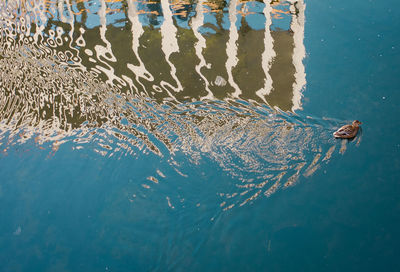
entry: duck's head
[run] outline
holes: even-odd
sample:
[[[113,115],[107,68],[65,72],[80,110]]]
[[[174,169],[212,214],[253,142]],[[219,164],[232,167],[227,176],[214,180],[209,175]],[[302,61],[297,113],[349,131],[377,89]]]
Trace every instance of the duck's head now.
[[[362,124],[360,121],[356,120],[354,121],[352,122],[354,123],[352,123],[354,127],[357,127]]]

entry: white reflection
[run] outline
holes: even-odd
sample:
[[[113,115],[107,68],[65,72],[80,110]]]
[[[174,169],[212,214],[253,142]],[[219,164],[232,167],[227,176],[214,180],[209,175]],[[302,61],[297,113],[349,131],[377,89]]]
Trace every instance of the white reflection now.
[[[161,47],[165,55],[165,59],[171,68],[171,72],[170,73],[172,77],[175,81],[177,85],[177,87],[172,86],[172,85],[165,81],[161,81],[161,85],[169,94],[169,88],[173,89],[175,92],[179,92],[183,90],[181,83],[176,75],[176,68],[172,62],[170,61],[170,57],[172,53],[179,52],[179,48],[177,38],[177,29],[173,22],[173,16],[169,4],[168,0],[161,0],[161,4],[164,17],[164,21],[161,27],[162,42]]]
[[[35,43],[38,43],[39,39],[40,36],[41,38],[43,34],[43,30],[44,30],[47,23],[47,17],[45,13],[44,4],[42,4],[40,5],[35,2],[33,2],[33,5],[27,5],[28,9],[28,13],[30,10],[34,15],[36,18],[34,19],[41,23],[40,24],[36,23],[36,30],[34,36],[33,36]],[[26,17],[29,18],[29,16]]]
[[[95,67],[106,75],[109,79],[105,82],[111,85],[113,85],[116,81],[124,85],[126,84],[122,79],[115,75],[114,69],[111,65],[106,62],[106,60],[112,62],[117,62],[116,58],[112,51],[112,46],[110,42],[106,38],[107,25],[106,22],[106,5],[105,0],[100,0],[101,6],[98,13],[100,20],[100,38],[106,46],[100,45],[95,45],[94,49],[95,49],[98,61],[102,63],[105,66],[97,65]]]
[[[302,94],[301,92],[306,83],[305,66],[304,68],[303,60],[305,57],[304,35],[305,15],[305,5],[303,1],[291,0],[292,6],[291,4],[292,18],[291,28],[293,32],[294,45],[293,58],[293,64],[295,67],[295,82],[293,85],[293,104],[292,111],[294,111],[301,108],[301,100]]]
[[[229,35],[229,39],[227,43],[226,52],[228,57],[225,65],[228,76],[228,81],[235,90],[232,96],[236,98],[242,93],[239,87],[234,80],[232,72],[233,68],[237,65],[238,61],[237,54],[237,43],[239,35],[238,34],[238,30],[236,25],[237,17],[237,0],[231,0],[229,4],[229,18],[230,24]]]
[[[205,10],[204,9],[203,0],[199,0],[199,1],[196,6],[196,16],[193,18],[192,23],[193,32],[198,41],[196,42],[195,46],[195,50],[196,54],[200,61],[201,62],[197,65],[196,65],[195,69],[200,76],[204,81],[207,94],[206,96],[202,97],[202,99],[212,99],[215,97],[214,96],[209,88],[209,83],[205,76],[201,73],[201,69],[207,66],[207,64],[204,57],[202,52],[206,47],[206,41],[202,34],[200,33],[199,29],[203,24],[204,18],[204,14]]]
[[[74,22],[74,18],[72,13],[71,6],[69,0],[58,0],[58,11],[62,22],[71,24]],[[65,16],[64,11],[65,11],[65,7],[68,13],[66,14],[69,16]],[[65,6],[64,4],[65,2]]]
[[[127,67],[135,74],[136,80],[143,88],[146,93],[146,87],[140,82],[140,78],[143,78],[148,81],[154,81],[154,77],[148,72],[139,54],[138,50],[140,46],[140,38],[144,32],[142,25],[139,20],[139,18],[135,3],[132,1],[128,1],[128,17],[132,24],[131,30],[132,34],[132,50],[139,61],[139,65],[127,64]],[[129,82],[132,88],[136,88],[131,79],[125,77],[125,80]]]
[[[272,23],[271,16],[271,12],[272,10],[271,5],[269,0],[264,0],[265,6],[263,11],[265,18],[265,23],[264,46],[264,51],[262,55],[262,68],[265,74],[264,87],[256,92],[257,95],[266,103],[267,103],[265,96],[271,92],[272,88],[272,79],[269,73],[269,70],[271,66],[271,63],[276,54],[273,48],[273,39],[271,35],[270,27]]]

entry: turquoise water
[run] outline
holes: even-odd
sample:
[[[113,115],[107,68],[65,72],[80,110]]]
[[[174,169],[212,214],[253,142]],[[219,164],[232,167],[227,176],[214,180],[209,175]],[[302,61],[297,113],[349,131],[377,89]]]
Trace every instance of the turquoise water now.
[[[300,1],[296,4],[251,2],[205,2],[169,4],[165,2],[92,1],[33,4],[22,2],[2,4],[0,120],[0,271],[293,271],[297,270],[336,271],[396,271],[400,269],[399,254],[400,187],[399,183],[400,155],[398,104],[399,99],[400,15],[395,1],[377,2],[358,0],[342,3],[327,1]],[[362,130],[354,140],[335,140],[331,132],[354,119],[362,121]]]

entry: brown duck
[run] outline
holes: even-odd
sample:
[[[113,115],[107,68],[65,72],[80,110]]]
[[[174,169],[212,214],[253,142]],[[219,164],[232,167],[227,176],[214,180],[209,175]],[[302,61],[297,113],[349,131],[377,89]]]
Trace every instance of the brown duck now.
[[[333,136],[336,138],[343,138],[347,139],[354,138],[358,132],[359,128],[359,126],[361,123],[360,121],[356,120],[354,121],[353,121],[352,125],[347,125],[343,126],[333,133]]]

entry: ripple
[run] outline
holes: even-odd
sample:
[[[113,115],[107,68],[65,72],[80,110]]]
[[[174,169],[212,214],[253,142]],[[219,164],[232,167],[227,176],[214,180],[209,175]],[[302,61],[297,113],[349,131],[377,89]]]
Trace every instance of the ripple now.
[[[153,155],[167,159],[171,168],[182,177],[188,178],[192,173],[186,173],[182,157],[194,165],[201,165],[207,160],[214,162],[222,172],[232,177],[234,185],[219,193],[222,209],[227,210],[250,203],[263,196],[270,196],[281,188],[292,186],[303,176],[307,178],[336,155],[335,150],[345,153],[346,141],[337,149],[338,142],[331,138],[331,131],[340,121],[326,118],[313,118],[290,112],[301,108],[301,92],[305,84],[305,74],[302,62],[305,52],[303,42],[304,6],[300,0],[297,5],[297,14],[286,13],[292,18],[291,29],[283,32],[270,32],[275,5],[263,4],[255,11],[266,18],[259,29],[246,29],[242,20],[240,28],[236,23],[238,2],[231,1],[227,7],[215,7],[207,2],[199,1],[194,14],[182,12],[191,5],[172,6],[164,0],[157,6],[163,10],[164,21],[159,29],[147,25],[141,16],[151,16],[141,11],[148,10],[150,4],[129,2],[126,15],[119,12],[121,2],[112,3],[101,1],[99,6],[86,8],[87,1],[72,6],[62,1],[58,7],[49,2],[19,2],[1,2],[0,46],[0,141],[4,150],[14,145],[21,145],[32,139],[38,148],[49,147],[53,156],[63,144],[70,143],[74,150],[91,149],[100,156],[121,158],[125,156]],[[217,28],[218,35],[204,34],[205,12],[209,12],[222,9],[231,25]],[[160,184],[167,176],[158,168],[142,187],[148,189]],[[244,38],[244,34],[253,36],[258,49],[248,55],[242,55],[253,44],[245,45],[249,40]],[[192,30],[188,30],[176,23],[191,19]],[[95,26],[83,23],[85,16],[98,16],[90,22],[97,22]],[[172,197],[166,195],[167,205],[173,209],[177,206]],[[243,18],[252,13],[240,4]],[[215,48],[215,44],[224,45],[224,50]],[[213,14],[218,22],[223,19],[217,14]],[[124,21],[124,27],[115,26]],[[218,51],[222,56],[212,57]],[[251,70],[242,72],[243,66]],[[119,21],[112,18],[122,16]]]

